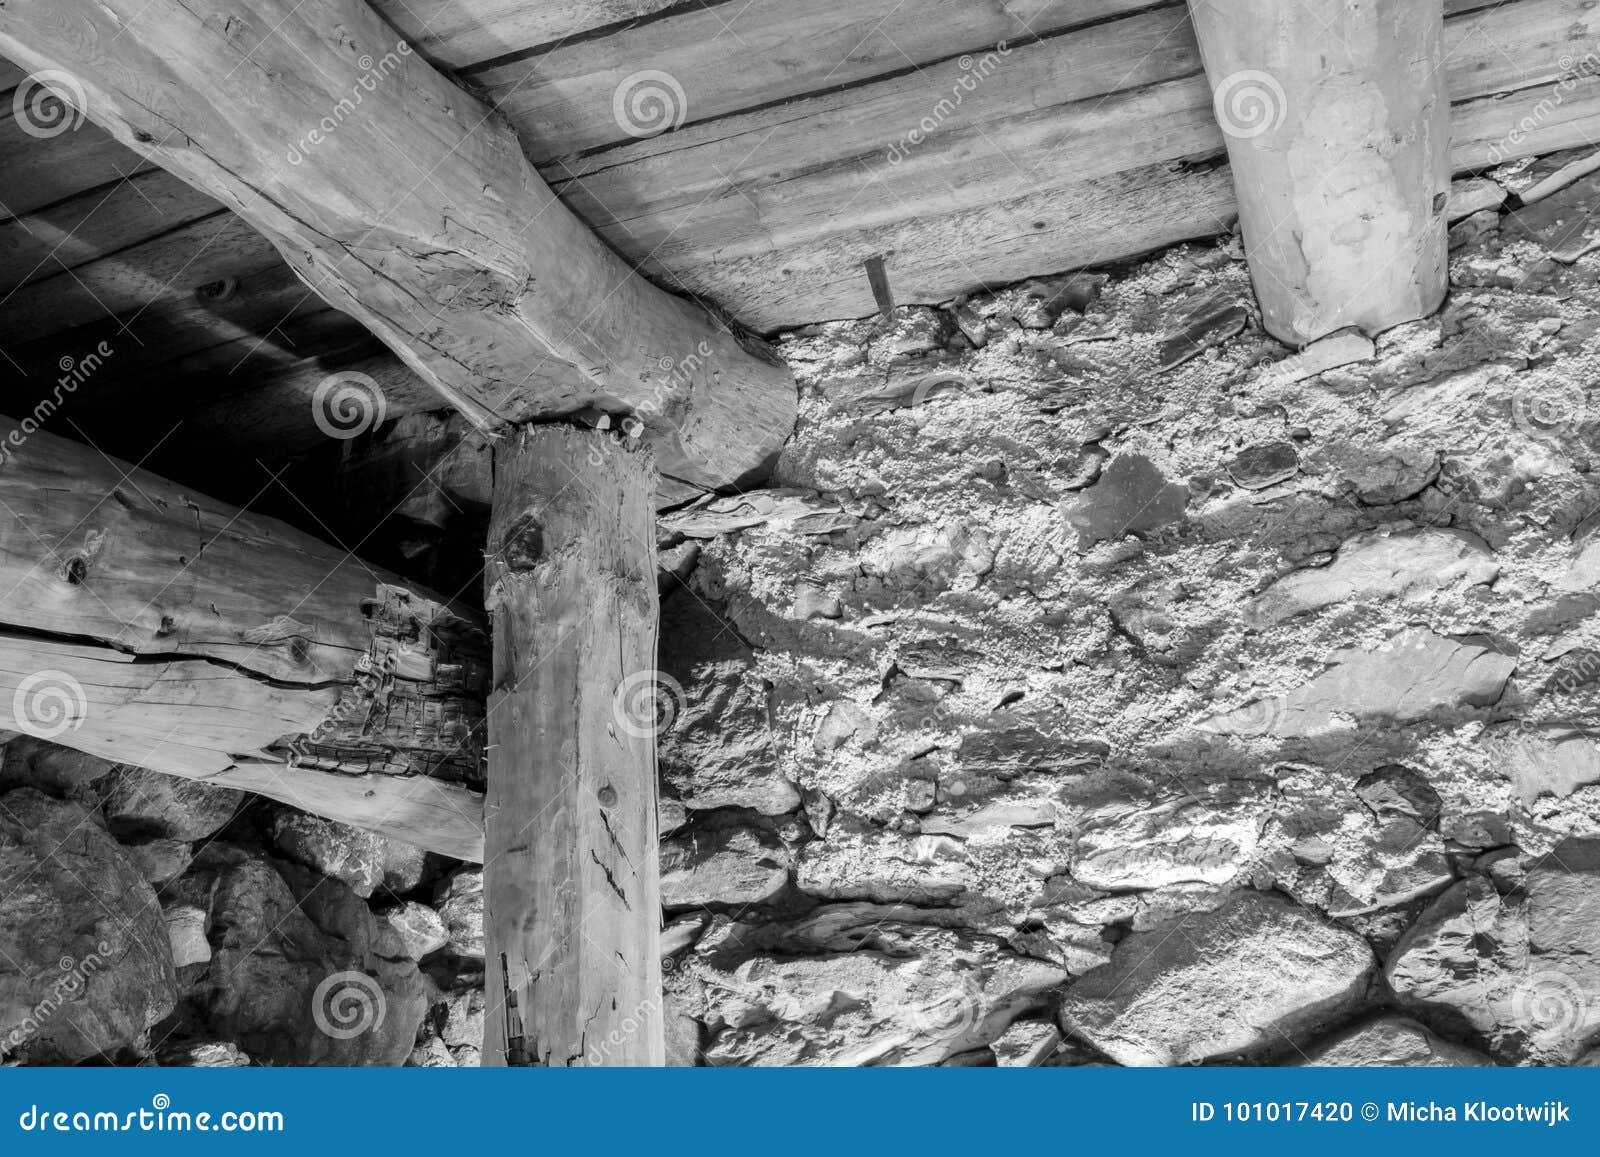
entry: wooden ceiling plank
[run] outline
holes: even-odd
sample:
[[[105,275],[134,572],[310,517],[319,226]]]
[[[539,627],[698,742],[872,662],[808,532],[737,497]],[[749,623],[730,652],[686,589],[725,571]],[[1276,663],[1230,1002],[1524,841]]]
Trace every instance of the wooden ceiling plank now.
[[[798,295],[795,276],[766,285],[735,273],[747,256],[763,249],[768,267],[782,272],[806,256],[836,251],[857,265],[868,238],[889,233],[897,202],[905,219],[930,210],[962,213],[1027,192],[1014,164],[981,164],[1016,140],[1034,190],[1072,198],[1071,168],[1081,157],[1087,174],[1119,168],[1116,131],[1126,132],[1125,158],[1155,156],[1198,157],[1219,152],[1223,141],[1210,112],[1210,91],[1197,74],[1187,19],[1165,39],[1150,25],[1160,13],[1132,17],[1041,44],[1018,46],[1004,62],[1003,83],[982,85],[933,133],[896,165],[886,158],[885,125],[915,125],[928,108],[930,92],[948,91],[949,76],[932,82],[901,78],[686,129],[546,169],[559,192],[624,253],[654,275],[727,302],[759,331],[872,312],[848,268],[814,283],[850,285],[843,297],[826,290],[813,300]],[[1600,19],[1571,0],[1524,0],[1455,18],[1446,24],[1448,77],[1455,99],[1468,100],[1502,92],[1502,85],[1548,75],[1561,44],[1570,51],[1600,35]],[[1150,59],[1136,78],[1156,85],[1150,91],[1102,103],[1057,78],[1092,73],[1095,59],[1127,68],[1117,40],[1148,42],[1152,35],[1171,55]],[[950,297],[974,284],[931,274],[956,268],[945,253],[902,252],[895,254],[897,294],[904,271],[927,268],[930,277],[909,273],[911,280]],[[1566,90],[1556,116],[1541,112],[1516,146],[1524,156],[1533,140],[1574,140],[1577,105],[1588,84]],[[1014,264],[1004,257],[991,264],[980,233],[962,258],[983,281],[995,282]],[[1516,91],[1499,101],[1501,136],[1528,111]],[[1043,251],[1072,268],[1085,263],[1073,247],[1046,243]],[[1114,129],[1116,114],[1143,106],[1150,119]],[[1456,168],[1482,163],[1483,150],[1467,159],[1457,149]],[[1474,112],[1474,122],[1493,122],[1492,107]],[[1086,99],[1089,107],[1051,102],[1058,97]],[[849,313],[838,312],[843,300],[864,303]],[[1146,29],[1140,37],[1126,36],[1124,26]],[[923,235],[912,221],[904,235]]]
[[[87,121],[54,137],[31,136],[15,118],[0,116],[0,222],[24,215],[153,168],[152,163],[121,147],[107,134]]]
[[[683,0],[373,0],[376,10],[428,57],[445,66],[457,69],[558,42],[685,4]]]
[[[217,197],[262,231],[329,303],[359,319],[455,405],[481,424],[556,417],[594,403],[637,412],[666,475],[712,489],[763,473],[792,428],[796,401],[792,376],[776,357],[757,350],[698,305],[670,296],[640,277],[557,200],[529,165],[511,131],[404,45],[363,0],[261,0],[232,20],[218,21],[175,0],[15,0],[0,10],[0,49],[25,64],[65,71],[81,85],[90,116],[124,142]]]
[[[886,74],[905,73],[938,61],[965,62],[972,83],[984,83],[988,74],[971,72],[975,59],[998,47],[1151,7],[1151,0],[1021,0],[1003,5],[975,5],[966,0],[862,0],[843,13],[835,0],[753,0],[725,7],[692,8],[682,14],[473,73],[472,80],[518,128],[536,162],[573,154],[674,127],[713,119],[758,106],[858,84]],[[1018,83],[998,75],[992,84]]]
[[[190,296],[199,288],[229,278],[239,279],[278,265],[279,256],[269,241],[237,215],[218,207],[208,216],[141,243],[10,292],[0,304],[0,339],[9,344],[33,341],[68,328],[144,309],[172,299]]]
[[[0,224],[0,313],[11,290],[120,252],[224,210],[218,202],[162,169],[151,169],[104,189],[94,190],[10,221]]]

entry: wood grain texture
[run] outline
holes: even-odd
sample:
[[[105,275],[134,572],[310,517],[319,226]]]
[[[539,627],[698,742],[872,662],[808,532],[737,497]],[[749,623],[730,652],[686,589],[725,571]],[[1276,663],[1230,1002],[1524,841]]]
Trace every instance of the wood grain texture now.
[[[729,304],[763,331],[830,318],[868,316],[875,308],[860,262],[885,250],[897,300],[934,304],[984,284],[1134,256],[1150,237],[1199,236],[1198,219],[1213,218],[1225,229],[1235,209],[1208,194],[1204,212],[1192,213],[1180,187],[1210,185],[1174,168],[1224,152],[1190,24],[1182,8],[1142,13],[1011,50],[996,70],[936,116],[937,128],[907,152],[894,150],[972,71],[952,61],[852,88],[734,115],[545,167],[556,188],[619,249],[654,275]],[[1451,162],[1458,169],[1481,165],[1489,144],[1528,116],[1540,98],[1531,94],[1582,55],[1600,33],[1600,17],[1576,0],[1523,0],[1491,7],[1457,4],[1445,28],[1446,83],[1465,120]],[[1576,144],[1587,114],[1589,81],[1567,92],[1563,106],[1540,112],[1504,151],[1508,158]],[[1134,191],[1133,204],[1099,195],[1108,185]],[[1137,187],[1145,175],[1169,195],[1168,201]],[[1055,227],[1064,212],[1072,227]]]
[[[39,430],[30,422],[0,424],[0,590],[0,652],[5,656],[0,705],[10,708],[5,726],[33,732],[60,727],[56,741],[107,757],[189,777],[217,777],[242,764],[279,766],[280,792],[293,791],[301,772],[359,779],[374,795],[318,787],[315,798],[343,801],[330,817],[371,826],[380,821],[361,799],[428,799],[402,781],[429,776],[454,783],[450,798],[467,799],[482,782],[482,696],[488,668],[481,622],[418,587],[269,518],[248,513]]]
[[[658,1065],[663,1064],[654,692],[657,608],[654,556],[654,470],[647,454],[626,449],[608,434],[561,425],[526,429],[496,452],[493,513],[485,575],[494,639],[485,866],[486,1008],[485,1065]]]
[[[967,0],[865,0],[842,11],[835,0],[754,0],[726,5],[687,8],[683,13],[469,73],[488,99],[517,126],[538,161],[588,151],[638,135],[627,129],[694,123],[891,74],[910,73],[918,67],[1151,7],[1153,0],[1020,0],[1002,5],[977,4]],[[631,100],[651,90],[650,72],[671,78],[652,87],[666,98],[662,105],[631,107]]]
[[[549,44],[678,6],[697,9],[702,5],[682,0],[374,0],[374,7],[430,58],[455,69]]]
[[[12,289],[82,267],[110,254],[123,253],[151,239],[225,210],[219,203],[164,170],[150,169],[129,179],[67,200],[18,219],[0,223],[0,319]],[[142,263],[140,253],[131,253],[125,260]],[[0,320],[0,332],[10,332],[4,320]]]
[[[1372,335],[1433,313],[1446,294],[1450,112],[1444,85],[1443,23],[1439,6],[1403,0],[1345,3],[1310,9],[1295,0],[1189,0],[1232,169],[1247,260],[1265,329],[1296,348],[1351,326]]]
[[[90,116],[119,139],[224,202],[272,240],[288,261],[329,303],[359,319],[447,399],[481,424],[555,416],[595,403],[638,412],[667,474],[711,488],[764,470],[793,425],[796,391],[786,367],[733,334],[699,305],[671,296],[637,275],[557,201],[527,162],[512,132],[416,54],[361,0],[266,0],[193,10],[177,0],[14,0],[0,11],[0,48],[26,66],[59,68],[81,83]]]

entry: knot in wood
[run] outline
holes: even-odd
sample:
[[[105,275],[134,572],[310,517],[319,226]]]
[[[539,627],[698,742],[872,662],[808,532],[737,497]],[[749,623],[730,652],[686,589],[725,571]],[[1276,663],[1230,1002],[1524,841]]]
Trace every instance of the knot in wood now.
[[[529,511],[520,516],[509,525],[502,538],[501,555],[507,569],[514,572],[525,572],[534,569],[543,558],[544,548],[542,527],[535,515]]]

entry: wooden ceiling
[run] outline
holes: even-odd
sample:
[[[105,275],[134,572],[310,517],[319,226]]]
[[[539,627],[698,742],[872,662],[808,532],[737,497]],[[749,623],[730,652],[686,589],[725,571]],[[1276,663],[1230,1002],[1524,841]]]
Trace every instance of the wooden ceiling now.
[[[507,116],[547,182],[620,252],[660,282],[709,298],[760,332],[876,310],[863,262],[882,255],[898,302],[939,302],[978,287],[1110,261],[1227,229],[1234,213],[1232,186],[1185,5],[1131,0],[859,0],[843,8],[833,0],[380,0],[375,5],[408,41]],[[159,394],[164,409],[185,414],[287,373],[372,353],[371,338],[297,282],[269,244],[229,211],[121,147],[90,123],[48,139],[27,134],[10,112],[21,71],[0,65],[0,366],[12,413],[56,381],[62,364],[108,339],[116,351],[81,402],[85,421]],[[1583,145],[1600,136],[1600,88],[1589,52],[1600,26],[1589,0],[1447,0],[1447,44],[1456,169]],[[641,139],[624,125],[630,80],[667,94],[678,128]]]

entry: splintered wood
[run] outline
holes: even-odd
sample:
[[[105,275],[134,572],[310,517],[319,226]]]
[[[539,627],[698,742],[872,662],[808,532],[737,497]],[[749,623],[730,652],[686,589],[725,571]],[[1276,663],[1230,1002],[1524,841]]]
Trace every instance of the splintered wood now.
[[[487,970],[484,1064],[492,1065],[605,1066],[663,1064],[655,750],[655,660],[657,620],[653,512],[656,472],[649,456],[598,430],[546,425],[525,430],[496,453],[495,491],[485,580],[493,631],[493,678],[489,703],[489,781],[486,811],[485,924]]]
[[[481,859],[483,718],[488,649],[480,621],[428,592],[277,521],[236,509],[31,426],[0,423],[0,589],[0,679],[0,727],[26,732],[112,760],[257,791],[320,814],[465,859]]]

